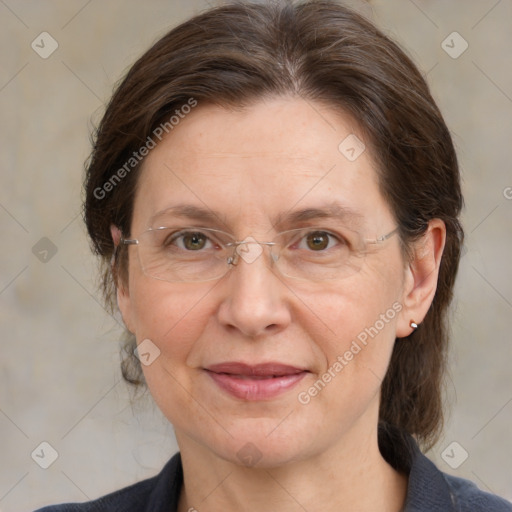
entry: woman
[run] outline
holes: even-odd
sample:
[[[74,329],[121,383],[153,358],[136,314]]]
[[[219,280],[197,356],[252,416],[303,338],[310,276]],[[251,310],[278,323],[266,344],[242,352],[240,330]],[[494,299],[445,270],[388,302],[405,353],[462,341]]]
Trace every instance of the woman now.
[[[85,220],[95,249],[105,264],[104,284],[107,300],[116,300],[130,335],[123,368],[126,379],[136,384],[144,380],[161,410],[173,425],[180,450],[158,476],[89,503],[51,507],[44,510],[228,511],[233,510],[510,511],[512,504],[481,491],[470,482],[442,474],[418,449],[433,445],[442,427],[441,387],[448,336],[446,319],[464,235],[458,219],[462,204],[457,160],[449,133],[420,73],[405,54],[365,19],[332,1],[296,3],[229,4],[201,14],[172,30],[139,59],[115,92],[97,133],[86,177]]]

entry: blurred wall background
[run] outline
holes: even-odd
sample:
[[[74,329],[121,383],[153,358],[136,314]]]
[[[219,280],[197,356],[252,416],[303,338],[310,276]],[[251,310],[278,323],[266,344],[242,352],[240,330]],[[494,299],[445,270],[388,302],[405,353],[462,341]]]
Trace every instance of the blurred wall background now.
[[[1,111],[0,196],[1,269],[0,280],[0,511],[30,510],[47,503],[88,500],[158,472],[176,448],[172,428],[157,410],[147,392],[133,401],[120,377],[118,349],[119,320],[105,313],[97,287],[96,264],[89,250],[80,214],[82,168],[89,151],[89,134],[116,82],[140,53],[172,26],[213,4],[206,0],[110,0],[104,3],[97,0],[0,0],[0,107]],[[461,162],[466,203],[464,221],[467,237],[454,306],[452,363],[447,395],[452,406],[442,441],[429,454],[444,471],[473,480],[482,488],[512,499],[512,380],[511,376],[512,278],[511,260],[512,240],[512,29],[512,1],[377,0],[370,4],[351,2],[405,48],[428,77],[434,95],[452,131]]]

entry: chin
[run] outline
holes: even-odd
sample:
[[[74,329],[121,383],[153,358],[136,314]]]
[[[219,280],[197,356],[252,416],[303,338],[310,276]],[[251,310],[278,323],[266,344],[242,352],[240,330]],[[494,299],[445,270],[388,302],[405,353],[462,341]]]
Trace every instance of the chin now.
[[[310,435],[312,429],[305,426],[301,429],[300,425],[294,424],[292,430],[285,428],[286,419],[283,423],[281,418],[277,420],[270,418],[253,418],[228,430],[234,437],[225,436],[222,442],[214,442],[209,445],[209,449],[219,457],[231,463],[241,466],[267,469],[279,467],[311,457],[320,447],[315,446],[315,437]]]

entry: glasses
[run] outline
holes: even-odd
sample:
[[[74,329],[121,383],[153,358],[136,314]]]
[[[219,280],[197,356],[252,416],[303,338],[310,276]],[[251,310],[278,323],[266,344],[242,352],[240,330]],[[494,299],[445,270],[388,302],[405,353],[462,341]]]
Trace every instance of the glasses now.
[[[336,280],[345,278],[358,272],[362,266],[367,254],[398,232],[397,228],[375,239],[366,239],[359,233],[348,228],[337,227],[336,231],[310,227],[289,230],[279,233],[271,242],[260,242],[250,236],[239,242],[230,234],[219,230],[200,227],[176,227],[151,228],[141,234],[138,239],[120,239],[123,245],[137,245],[140,265],[146,275],[159,280],[174,282],[201,282],[219,279],[242,260],[249,265],[257,260],[263,252],[263,246],[268,246],[270,254],[270,266],[275,268],[283,275],[291,278],[312,281]]]

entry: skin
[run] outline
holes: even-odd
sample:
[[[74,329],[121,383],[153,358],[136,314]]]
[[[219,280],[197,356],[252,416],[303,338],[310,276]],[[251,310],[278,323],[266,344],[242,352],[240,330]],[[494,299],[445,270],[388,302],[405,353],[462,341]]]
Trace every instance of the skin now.
[[[200,511],[270,510],[291,511],[399,511],[404,504],[408,479],[386,463],[378,450],[377,431],[380,388],[396,338],[411,333],[410,321],[420,324],[433,300],[445,237],[444,223],[434,218],[410,261],[404,262],[396,235],[368,254],[359,272],[342,280],[313,283],[285,278],[270,267],[267,247],[253,263],[242,262],[217,281],[198,283],[171,283],[153,279],[142,272],[134,246],[129,247],[128,282],[118,284],[118,303],[127,326],[139,342],[148,338],[162,351],[150,366],[143,367],[149,389],[161,410],[174,426],[184,468],[184,482],[179,505],[180,512],[194,508]],[[364,140],[354,120],[323,105],[292,97],[261,100],[240,112],[199,104],[147,157],[139,181],[130,236],[135,238],[152,224],[149,219],[155,214],[181,202],[216,211],[219,217],[207,226],[230,232],[243,241],[247,236],[269,241],[276,233],[275,216],[310,207],[321,207],[335,200],[361,213],[360,228],[367,238],[375,238],[397,227],[390,209],[380,192],[369,148],[352,163],[337,148],[350,133]],[[293,389],[267,401],[248,401],[235,398],[220,390],[202,368],[226,361],[262,362],[275,361],[308,369],[310,373]],[[299,403],[297,395],[312,386],[350,346],[360,332],[372,325],[396,302],[402,309],[307,405]],[[249,443],[260,457],[255,466],[244,464],[237,453]],[[317,219],[313,224],[335,228],[337,220]],[[121,234],[114,226],[111,232],[116,242]],[[185,225],[206,223],[183,219]],[[285,230],[303,225],[284,225]]]

